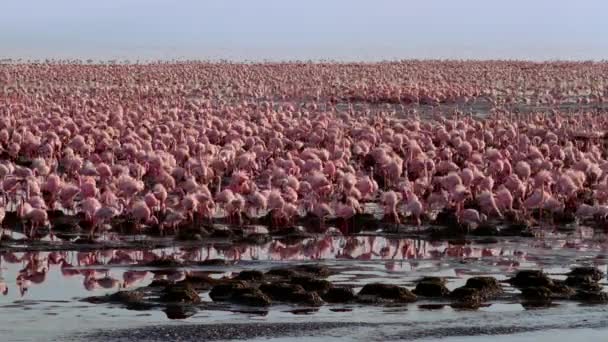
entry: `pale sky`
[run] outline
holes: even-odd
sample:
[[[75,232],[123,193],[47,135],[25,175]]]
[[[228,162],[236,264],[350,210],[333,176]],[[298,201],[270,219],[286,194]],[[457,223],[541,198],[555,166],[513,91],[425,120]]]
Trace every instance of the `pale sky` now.
[[[331,0],[58,0],[0,0],[0,57],[27,58],[169,59],[174,58],[255,60],[315,59],[372,60],[412,58],[536,59],[608,59],[608,0]]]

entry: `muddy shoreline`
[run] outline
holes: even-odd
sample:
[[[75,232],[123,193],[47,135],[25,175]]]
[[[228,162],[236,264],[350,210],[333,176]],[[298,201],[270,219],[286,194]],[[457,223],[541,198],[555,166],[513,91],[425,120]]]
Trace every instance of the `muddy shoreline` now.
[[[311,338],[316,340],[338,338],[350,328],[353,339],[352,329],[361,331],[361,336],[357,340],[379,341],[394,340],[408,341],[424,339],[452,337],[473,337],[517,334],[544,330],[565,329],[569,330],[580,329],[600,329],[608,327],[608,320],[589,322],[583,320],[565,325],[561,324],[548,324],[540,326],[531,327],[512,325],[468,326],[464,325],[449,327],[432,327],[410,323],[372,323],[350,322],[317,322],[295,323],[252,323],[194,324],[175,326],[171,325],[141,328],[110,330],[100,330],[90,334],[78,334],[66,337],[68,341],[98,341],[119,342],[142,341],[218,341],[222,340],[291,339]]]

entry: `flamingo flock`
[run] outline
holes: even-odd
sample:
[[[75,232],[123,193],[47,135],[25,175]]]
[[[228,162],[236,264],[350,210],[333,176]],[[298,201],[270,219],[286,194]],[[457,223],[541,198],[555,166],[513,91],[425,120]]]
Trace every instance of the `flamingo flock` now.
[[[79,217],[92,238],[113,228],[117,217],[131,221],[136,231],[144,233],[153,227],[168,235],[184,226],[212,222],[222,215],[233,225],[243,225],[269,216],[272,229],[283,229],[310,215],[318,219],[322,231],[329,217],[343,220],[342,233],[349,234],[349,220],[366,212],[371,203],[383,209],[385,221],[419,227],[434,221],[439,212],[451,212],[460,225],[473,229],[491,219],[519,222],[580,220],[602,225],[608,221],[608,162],[604,145],[604,133],[608,128],[608,117],[603,107],[608,63],[457,62],[415,61],[368,64],[306,63],[257,64],[206,63],[198,62],[138,64],[84,64],[76,61],[0,65],[0,176],[2,199],[0,221],[11,213],[25,224],[24,235],[34,239],[41,227],[53,228],[52,219],[58,212]],[[472,116],[469,109],[481,104],[491,105],[484,116]]]

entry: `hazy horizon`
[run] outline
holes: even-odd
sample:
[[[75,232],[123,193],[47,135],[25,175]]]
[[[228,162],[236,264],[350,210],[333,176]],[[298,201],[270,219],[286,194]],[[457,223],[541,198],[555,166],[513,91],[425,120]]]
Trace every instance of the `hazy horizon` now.
[[[115,0],[93,3],[70,0],[44,1],[40,0],[22,1],[7,0],[0,15],[0,58],[55,59],[71,58],[101,60],[159,60],[182,59],[249,61],[315,60],[370,61],[413,59],[518,59],[539,61],[546,60],[605,60],[608,56],[608,24],[603,17],[608,4],[598,0],[577,2],[540,0],[531,2],[520,0],[498,3],[479,0],[445,1],[349,0],[310,0],[306,2],[226,0],[221,1]]]

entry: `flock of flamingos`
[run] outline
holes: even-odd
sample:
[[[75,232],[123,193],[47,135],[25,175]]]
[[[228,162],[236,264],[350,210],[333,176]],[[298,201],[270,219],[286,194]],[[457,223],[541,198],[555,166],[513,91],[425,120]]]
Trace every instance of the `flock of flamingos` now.
[[[342,219],[341,233],[348,234],[350,219],[365,212],[371,202],[384,210],[383,220],[417,227],[431,222],[438,212],[450,212],[461,226],[473,229],[488,220],[527,222],[577,220],[600,225],[608,221],[608,163],[603,141],[608,122],[603,105],[607,90],[608,63],[567,63],[411,61],[369,64],[312,63],[244,64],[191,62],[139,64],[89,64],[67,61],[50,63],[9,63],[0,66],[0,167],[1,195],[0,220],[11,216],[21,221],[25,235],[32,239],[52,229],[52,219],[59,210],[66,215],[78,215],[91,238],[114,228],[111,224],[117,217],[129,220],[140,233],[153,227],[168,235],[182,227],[223,217],[234,225],[244,225],[268,214],[272,229],[282,229],[311,214],[321,222],[317,229],[330,229],[323,223],[330,218]],[[482,116],[474,108],[488,108]]]

